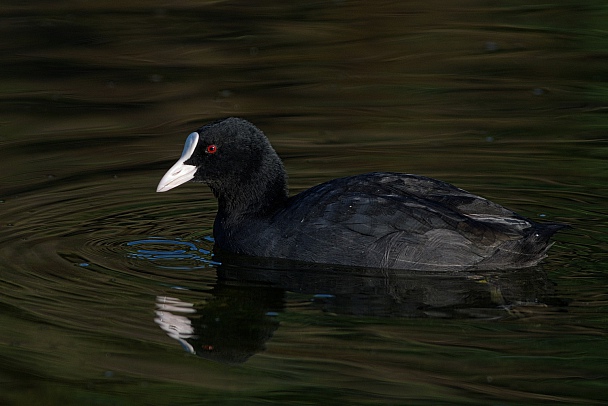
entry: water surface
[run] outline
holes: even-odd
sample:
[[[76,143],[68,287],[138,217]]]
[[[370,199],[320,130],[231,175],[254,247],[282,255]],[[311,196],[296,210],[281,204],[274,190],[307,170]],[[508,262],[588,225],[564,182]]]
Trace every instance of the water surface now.
[[[11,4],[2,7],[0,87],[0,403],[9,405],[250,404],[603,404],[607,398],[608,260],[607,217],[608,147],[605,4],[599,1],[539,3],[471,1],[448,6],[443,2],[257,2],[194,2]],[[232,115],[249,119],[266,132],[288,169],[292,194],[334,177],[379,170],[416,173],[446,180],[540,221],[561,221],[574,227],[559,234],[543,267],[506,273],[452,274],[383,273],[302,265],[287,272],[280,264],[238,259],[223,262],[213,255],[212,225],[216,207],[209,189],[193,183],[159,195],[154,192],[160,177],[178,157],[187,134],[208,121]]]

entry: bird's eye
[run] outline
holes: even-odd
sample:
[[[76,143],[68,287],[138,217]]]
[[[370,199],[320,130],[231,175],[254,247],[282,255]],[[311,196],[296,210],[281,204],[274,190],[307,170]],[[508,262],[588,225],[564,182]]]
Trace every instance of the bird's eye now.
[[[216,145],[215,144],[211,144],[206,147],[206,153],[211,154],[212,154],[216,153],[218,149]]]

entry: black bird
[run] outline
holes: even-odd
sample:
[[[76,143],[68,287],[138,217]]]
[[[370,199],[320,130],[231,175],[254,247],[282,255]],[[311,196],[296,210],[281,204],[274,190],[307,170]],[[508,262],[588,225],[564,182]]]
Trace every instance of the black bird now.
[[[156,192],[167,191],[190,180],[207,183],[218,200],[218,210],[213,229],[216,245],[222,251],[259,257],[280,258],[317,263],[363,267],[433,271],[477,269],[482,270],[521,268],[537,265],[551,245],[549,238],[565,225],[553,223],[538,224],[499,205],[442,181],[416,175],[386,172],[376,172],[335,179],[316,186],[292,197],[288,197],[287,176],[281,160],[262,131],[246,120],[235,118],[228,118],[205,125],[189,135],[181,157],[160,181]]]

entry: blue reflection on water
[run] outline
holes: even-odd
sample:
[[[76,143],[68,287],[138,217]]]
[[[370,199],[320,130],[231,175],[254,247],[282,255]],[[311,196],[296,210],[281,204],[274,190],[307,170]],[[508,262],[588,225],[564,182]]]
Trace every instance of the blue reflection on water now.
[[[201,240],[188,241],[151,237],[151,238],[127,242],[126,245],[132,247],[140,247],[136,251],[128,253],[127,256],[134,259],[150,261],[162,268],[180,270],[190,270],[204,268],[215,265],[219,265],[219,263],[211,259],[212,253],[210,250],[196,246]],[[213,243],[213,237],[204,237],[205,243]],[[185,265],[181,261],[188,261]],[[168,248],[164,249],[165,245]]]

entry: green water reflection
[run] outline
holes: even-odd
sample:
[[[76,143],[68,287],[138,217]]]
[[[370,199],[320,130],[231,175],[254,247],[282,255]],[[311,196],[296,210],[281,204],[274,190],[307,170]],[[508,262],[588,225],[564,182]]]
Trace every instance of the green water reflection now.
[[[608,390],[606,371],[608,309],[606,184],[608,179],[608,90],[606,70],[608,6],[600,1],[536,3],[517,1],[418,2],[247,2],[186,0],[177,2],[7,3],[0,8],[0,93],[0,405],[69,405],[430,404],[604,404]],[[216,205],[209,190],[199,185],[185,186],[160,197],[153,193],[159,178],[179,153],[186,135],[199,124],[230,115],[246,117],[265,131],[286,163],[293,193],[336,176],[379,170],[417,173],[446,180],[538,220],[567,222],[574,228],[560,234],[542,268],[528,274],[478,276],[451,280],[360,276],[344,279],[339,274],[259,272],[220,268],[212,261],[210,233]],[[213,333],[192,352],[158,325],[159,298],[168,298],[196,313],[175,313],[201,337],[205,328]],[[211,355],[223,345],[246,350],[231,353],[230,363]],[[155,237],[186,253],[172,258],[154,251],[163,248]],[[157,244],[142,254],[133,242]]]

